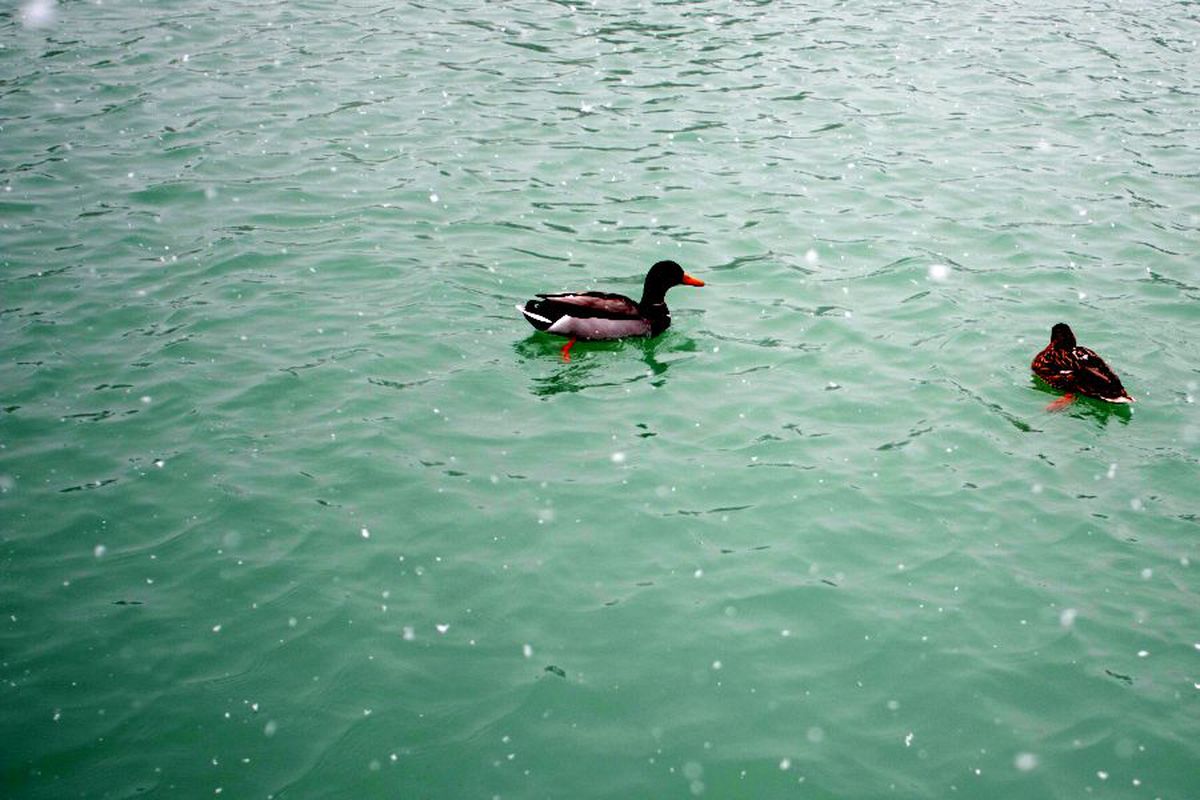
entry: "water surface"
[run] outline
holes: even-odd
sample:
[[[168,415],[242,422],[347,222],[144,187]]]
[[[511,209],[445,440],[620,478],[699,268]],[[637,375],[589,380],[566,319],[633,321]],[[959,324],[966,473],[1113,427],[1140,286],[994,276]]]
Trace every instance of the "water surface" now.
[[[156,4],[105,2],[25,5],[0,22],[0,677],[0,784],[6,797],[915,797],[1194,797],[1200,772],[1200,628],[1197,593],[1200,170],[1199,13],[1190,3],[947,4],[726,3]],[[709,285],[672,290],[673,328],[653,341],[577,345],[569,364],[512,309],[534,292],[592,288],[636,294],[647,266],[671,257]],[[1059,320],[1110,361],[1139,402],[1131,410],[1085,400],[1055,415],[1027,366]]]

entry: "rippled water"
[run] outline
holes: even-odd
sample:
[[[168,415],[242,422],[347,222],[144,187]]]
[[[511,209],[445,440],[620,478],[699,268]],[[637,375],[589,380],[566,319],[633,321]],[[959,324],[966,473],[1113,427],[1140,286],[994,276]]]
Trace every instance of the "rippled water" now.
[[[0,678],[0,784],[6,797],[566,797],[1195,797],[1200,769],[1200,621],[1197,576],[1200,186],[1200,7],[1192,3],[948,4],[646,3],[49,3],[12,9],[0,24]],[[512,309],[535,291],[595,288],[636,294],[647,266],[672,257],[709,285],[672,291],[673,329],[653,341],[577,345],[569,364]],[[1130,410],[1084,400],[1055,415],[1027,366],[1058,320],[1108,359],[1140,402]]]

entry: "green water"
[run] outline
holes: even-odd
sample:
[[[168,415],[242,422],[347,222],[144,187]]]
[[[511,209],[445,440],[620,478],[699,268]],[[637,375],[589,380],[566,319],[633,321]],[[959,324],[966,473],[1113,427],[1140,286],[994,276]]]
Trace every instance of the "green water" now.
[[[1193,3],[942,4],[652,3],[142,3],[108,0],[6,8],[0,33],[0,789],[3,797],[462,798],[1190,798],[1200,793],[1200,424],[1194,399],[1200,379],[1200,7]],[[709,285],[671,291],[674,327],[655,341],[577,345],[569,363],[512,308],[535,292],[593,288],[637,294],[647,266],[671,257]],[[1138,403],[1130,409],[1083,401],[1055,415],[1027,366],[1061,320],[1116,368]]]

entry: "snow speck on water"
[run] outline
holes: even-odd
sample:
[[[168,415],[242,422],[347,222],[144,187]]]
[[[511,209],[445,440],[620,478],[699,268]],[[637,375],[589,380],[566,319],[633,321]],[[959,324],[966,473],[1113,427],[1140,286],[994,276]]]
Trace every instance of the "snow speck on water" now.
[[[706,787],[702,780],[703,774],[703,767],[699,762],[691,761],[684,764],[681,770],[685,778],[689,780],[689,790],[694,796],[698,796],[704,793]]]
[[[51,25],[55,20],[57,10],[55,0],[31,0],[21,6],[18,16],[21,24],[28,28],[41,28]]]
[[[929,279],[938,282],[945,282],[950,277],[950,267],[945,264],[937,263],[931,264],[928,268],[927,275]]]

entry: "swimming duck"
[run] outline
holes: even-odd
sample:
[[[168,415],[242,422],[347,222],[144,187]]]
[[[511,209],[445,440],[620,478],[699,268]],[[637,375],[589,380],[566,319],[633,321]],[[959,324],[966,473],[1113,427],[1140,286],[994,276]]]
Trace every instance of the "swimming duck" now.
[[[647,273],[641,300],[636,302],[624,295],[591,291],[574,293],[539,294],[523,306],[517,307],[535,329],[570,338],[561,350],[564,362],[570,359],[569,350],[578,339],[602,340],[632,337],[653,337],[670,327],[671,317],[665,302],[665,293],[675,285],[705,286],[704,282],[689,275],[675,261],[665,260],[654,264]]]
[[[1052,327],[1050,343],[1032,359],[1031,369],[1034,373],[1052,387],[1066,392],[1064,396],[1048,406],[1046,410],[1059,410],[1072,402],[1076,393],[1098,398],[1107,402],[1124,404],[1136,401],[1127,393],[1118,377],[1097,353],[1088,348],[1077,345],[1074,334],[1067,324],[1059,323]]]

